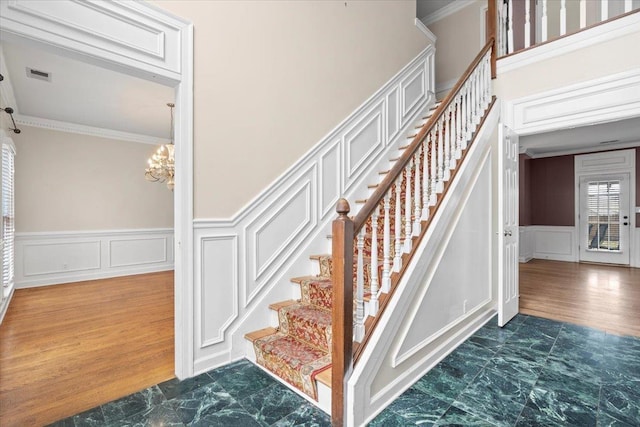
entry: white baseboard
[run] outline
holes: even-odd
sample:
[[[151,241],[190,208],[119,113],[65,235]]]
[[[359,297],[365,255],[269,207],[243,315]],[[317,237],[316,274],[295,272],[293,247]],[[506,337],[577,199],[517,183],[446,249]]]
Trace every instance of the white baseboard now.
[[[15,281],[17,289],[146,273],[170,270],[174,269],[174,256],[173,229],[133,229],[131,230],[116,230],[96,231],[16,233],[15,248],[16,252]]]
[[[13,288],[7,298],[2,299],[0,303],[0,324],[1,324],[5,316],[9,306],[11,300],[14,294],[15,290]],[[0,292],[4,292],[1,289]]]
[[[529,227],[533,236],[533,258],[572,262],[577,262],[578,259],[576,227],[570,226],[543,226],[537,225]]]

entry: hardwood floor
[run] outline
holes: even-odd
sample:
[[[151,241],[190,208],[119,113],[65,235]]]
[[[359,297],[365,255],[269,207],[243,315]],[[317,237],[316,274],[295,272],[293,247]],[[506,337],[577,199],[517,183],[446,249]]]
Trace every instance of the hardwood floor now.
[[[0,423],[3,427],[44,425],[140,390],[174,377],[174,305],[173,272],[164,272],[28,289],[17,290],[4,320],[0,327]]]
[[[546,318],[592,327],[614,334],[640,336],[640,269],[614,266],[539,260],[533,260],[525,264],[520,264],[520,312]]]

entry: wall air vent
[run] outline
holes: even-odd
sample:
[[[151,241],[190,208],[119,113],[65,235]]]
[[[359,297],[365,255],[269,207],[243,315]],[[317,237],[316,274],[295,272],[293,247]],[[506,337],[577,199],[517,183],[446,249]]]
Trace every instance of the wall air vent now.
[[[34,69],[27,67],[26,70],[27,77],[45,81],[50,82],[51,80],[51,73],[39,70]]]
[[[599,144],[609,144],[617,142],[619,142],[619,140],[617,139],[615,140],[610,140],[599,142]]]

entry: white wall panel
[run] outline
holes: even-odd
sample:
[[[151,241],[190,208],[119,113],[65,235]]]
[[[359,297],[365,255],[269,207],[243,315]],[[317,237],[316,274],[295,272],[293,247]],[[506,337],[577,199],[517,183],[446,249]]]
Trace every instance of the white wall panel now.
[[[424,98],[426,90],[425,89],[427,85],[426,74],[426,67],[418,69],[404,80],[401,85],[402,113],[403,124],[406,123],[406,119],[413,113],[419,104]]]
[[[16,288],[23,288],[105,278],[169,270],[173,269],[174,256],[173,243],[173,229],[135,229],[131,230],[117,230],[52,233],[16,233]]]
[[[519,226],[519,260],[521,263],[525,263],[532,259],[534,254],[534,234],[531,226]]]
[[[534,248],[533,258],[540,259],[545,259],[561,261],[578,262],[576,232],[576,228],[569,226],[532,226],[531,229],[533,234]]]
[[[339,198],[341,185],[339,172],[340,168],[340,154],[339,150],[340,146],[338,141],[324,153],[320,156],[320,175],[319,180],[320,190],[320,198],[321,216],[327,214],[330,210],[334,209]]]
[[[344,154],[346,165],[346,185],[350,186],[353,182],[371,163],[374,159],[376,154],[382,151],[384,147],[386,139],[383,135],[383,104],[380,103],[350,129],[344,136]]]

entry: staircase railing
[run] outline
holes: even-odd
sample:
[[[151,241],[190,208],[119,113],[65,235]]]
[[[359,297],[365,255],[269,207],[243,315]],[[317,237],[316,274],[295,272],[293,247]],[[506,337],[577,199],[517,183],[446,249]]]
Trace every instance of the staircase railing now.
[[[615,1],[611,0],[581,0],[577,2],[569,0],[489,0],[489,3],[497,2],[498,17],[497,21],[497,56],[501,57],[586,29],[631,13],[634,9],[632,0]]]
[[[493,40],[492,36],[447,96],[434,111],[406,149],[353,219],[348,216],[350,210],[349,203],[343,198],[337,204],[338,218],[333,222],[332,239],[332,265],[333,301],[332,337],[332,425],[341,427],[346,416],[345,400],[347,381],[353,368],[394,290],[416,247],[424,234],[456,171],[456,165],[461,162],[486,111],[493,102],[491,91]],[[354,299],[353,277],[356,282]]]

